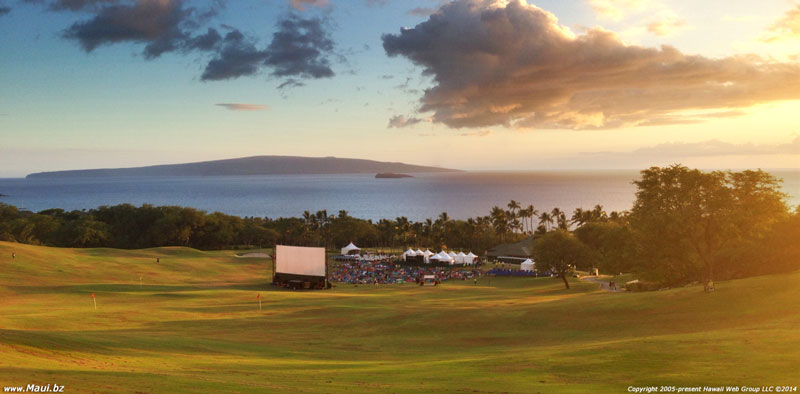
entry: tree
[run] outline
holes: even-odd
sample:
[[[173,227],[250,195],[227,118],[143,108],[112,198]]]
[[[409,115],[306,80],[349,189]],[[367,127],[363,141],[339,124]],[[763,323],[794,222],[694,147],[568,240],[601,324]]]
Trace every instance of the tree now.
[[[509,224],[507,211],[504,210],[498,206],[494,206],[490,213],[491,222],[495,232],[499,237],[501,242],[503,242],[505,238],[505,234],[509,232]]]
[[[603,272],[610,273],[631,272],[635,264],[636,249],[630,226],[613,222],[591,221],[579,227],[574,231],[574,235],[592,251],[598,268]]]
[[[642,179],[637,182],[637,198],[630,217],[632,227],[635,231],[643,264],[639,268],[664,284],[681,284],[696,281],[708,282],[740,276],[748,270],[746,266],[758,263],[761,259],[737,264],[737,249],[754,247],[763,242],[774,225],[787,217],[788,213],[777,179],[763,171],[725,172],[720,171],[704,172],[677,165],[664,168],[655,167],[642,171]]]
[[[540,221],[539,222],[540,226],[544,226],[545,232],[548,232],[550,229],[550,225],[554,224],[553,223],[553,218],[550,213],[546,212],[542,212],[539,216]]]
[[[524,219],[527,219],[527,222],[526,222],[529,233],[533,233],[533,217],[538,216],[538,212],[532,204],[527,206],[527,207],[523,209],[521,214]]]
[[[573,269],[580,268],[587,268],[593,265],[592,255],[588,247],[569,232],[562,229],[552,231],[548,232],[534,241],[533,250],[533,256],[536,262],[536,268],[540,271],[549,271],[559,276],[563,281],[567,289],[570,288],[567,276]]]

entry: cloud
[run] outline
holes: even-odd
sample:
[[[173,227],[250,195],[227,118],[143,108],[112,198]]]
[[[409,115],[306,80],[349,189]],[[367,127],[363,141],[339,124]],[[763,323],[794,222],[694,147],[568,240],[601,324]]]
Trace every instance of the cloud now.
[[[207,64],[205,69],[200,80],[207,81],[235,79],[242,76],[248,76],[256,74],[262,66],[267,56],[267,52],[257,49],[254,42],[248,39],[239,30],[234,30],[226,34],[222,42],[222,47],[215,57]]]
[[[768,32],[760,39],[765,42],[771,42],[792,39],[796,39],[800,38],[800,3],[793,8],[786,12],[782,18],[769,27]]]
[[[419,123],[424,121],[424,119],[413,117],[406,117],[402,115],[396,115],[390,119],[388,124],[388,128],[399,128],[411,126]]]
[[[90,9],[95,9],[101,6],[121,3],[121,0],[55,0],[51,1],[39,0],[23,0],[27,3],[48,3],[51,10],[58,11],[64,10],[75,11]]]
[[[207,33],[205,34],[192,37],[186,40],[184,44],[184,48],[188,50],[192,50],[194,49],[204,51],[209,51],[214,50],[217,46],[222,40],[222,37],[216,29],[212,28],[208,28]]]
[[[675,16],[669,16],[657,21],[649,23],[646,30],[658,36],[667,36],[672,34],[676,31],[686,27],[687,23],[686,20],[679,18]]]
[[[425,17],[429,16],[433,14],[438,10],[433,8],[420,7],[416,7],[408,11],[407,14],[414,16],[421,16]]]
[[[492,131],[488,129],[483,129],[485,130],[481,130],[473,132],[465,132],[460,134],[460,136],[468,136],[466,137],[472,136],[483,137],[488,136],[492,134]]]
[[[264,63],[273,68],[272,74],[279,77],[292,76],[311,78],[320,78],[331,77],[335,74],[330,67],[330,62],[327,57],[332,53],[334,44],[325,28],[325,21],[319,18],[312,18],[304,19],[294,15],[290,15],[279,22],[279,29],[274,34],[271,42],[267,49],[268,55]]]
[[[266,110],[270,108],[265,105],[256,104],[236,103],[219,103],[215,105],[234,111],[257,111]]]
[[[643,9],[649,1],[647,0],[588,0],[589,5],[593,8],[600,18],[618,21],[624,18],[629,12]]]
[[[181,48],[186,40],[190,39],[190,33],[184,29],[192,23],[192,19],[195,9],[185,9],[181,0],[141,0],[129,5],[113,5],[102,7],[91,20],[77,22],[63,32],[65,38],[77,40],[86,52],[90,52],[103,45],[108,45],[121,42],[132,42],[145,43],[144,54],[146,58],[155,58],[166,52]],[[90,3],[95,4],[99,2],[73,2],[75,6],[83,7]],[[59,4],[64,2],[52,3]]]
[[[290,3],[293,8],[299,11],[306,11],[306,6],[319,7],[324,7],[329,4],[329,0],[290,0]]]
[[[217,55],[207,65],[201,77],[203,81],[233,79],[244,76],[256,75],[261,69],[270,69],[272,76],[316,79],[335,76],[328,58],[333,52],[334,44],[324,27],[325,21],[319,18],[302,18],[295,15],[290,15],[278,22],[278,30],[274,33],[270,44],[264,49],[257,49],[255,40],[245,37],[239,30],[234,30],[227,34]]]
[[[693,143],[676,142],[661,144],[649,147],[640,148],[630,152],[600,152],[582,153],[583,156],[604,156],[609,155],[657,159],[668,159],[698,157],[758,155],[800,155],[800,137],[795,137],[791,142],[779,144],[762,144],[758,145],[752,143],[736,144],[715,140],[711,140]]]
[[[0,6],[0,16],[3,16],[9,13],[10,13],[11,9],[10,7],[4,6]]]
[[[425,91],[420,100],[419,112],[433,112],[432,121],[452,127],[485,127],[499,125],[527,128],[555,128],[588,129],[683,123],[688,120],[683,111],[730,111],[770,101],[800,99],[800,66],[796,63],[775,63],[753,56],[740,56],[717,59],[686,55],[671,47],[651,48],[626,45],[613,33],[596,27],[578,35],[560,25],[553,14],[521,1],[461,0],[447,4],[421,24],[382,37],[384,49],[389,56],[403,56],[422,68],[424,74],[432,77],[433,86]]]

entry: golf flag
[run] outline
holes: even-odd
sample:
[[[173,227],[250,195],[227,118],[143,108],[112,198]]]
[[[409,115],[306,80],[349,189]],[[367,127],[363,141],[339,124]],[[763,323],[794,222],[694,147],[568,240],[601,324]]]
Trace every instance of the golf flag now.
[[[257,298],[259,302],[259,310],[262,310],[261,299],[260,293],[258,293],[257,296]]]
[[[93,298],[95,298],[95,294],[93,293],[91,294],[91,298],[95,299]]]
[[[91,298],[93,299],[94,307],[95,311],[97,309],[95,295],[94,293],[91,293]]]

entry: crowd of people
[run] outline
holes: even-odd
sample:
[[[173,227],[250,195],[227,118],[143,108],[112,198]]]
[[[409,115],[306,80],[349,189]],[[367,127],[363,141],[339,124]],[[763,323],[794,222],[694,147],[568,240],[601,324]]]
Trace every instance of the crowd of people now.
[[[477,269],[451,268],[413,266],[403,265],[391,258],[386,257],[381,259],[350,259],[334,265],[329,273],[329,280],[333,282],[355,284],[373,284],[418,283],[422,280],[424,275],[435,275],[439,282],[450,280],[463,280],[474,279],[481,276],[481,271]]]
[[[529,277],[546,276],[550,276],[551,273],[539,274],[535,271],[526,271],[509,269],[497,268],[493,268],[485,273],[488,275],[499,276]]]

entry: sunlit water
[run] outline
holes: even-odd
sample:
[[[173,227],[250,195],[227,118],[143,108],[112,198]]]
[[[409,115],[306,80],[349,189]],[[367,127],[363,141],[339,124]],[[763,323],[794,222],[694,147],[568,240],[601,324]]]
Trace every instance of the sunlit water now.
[[[325,209],[332,214],[344,209],[352,216],[373,220],[403,216],[416,221],[433,218],[444,212],[457,219],[486,215],[495,204],[504,208],[511,198],[526,206],[531,203],[540,211],[558,207],[570,213],[577,207],[588,208],[600,203],[607,211],[630,209],[635,198],[637,171],[550,171],[546,172],[483,172],[432,174],[416,174],[415,178],[395,179],[375,179],[373,174],[198,177],[166,177],[59,179],[0,179],[1,202],[34,211],[55,208],[69,210],[94,208],[103,205],[114,205],[123,203],[184,206],[242,216],[276,217],[301,216],[304,210],[315,211]],[[791,195],[787,201],[793,206],[800,204],[800,171],[775,171],[775,175],[784,179],[783,191]]]

